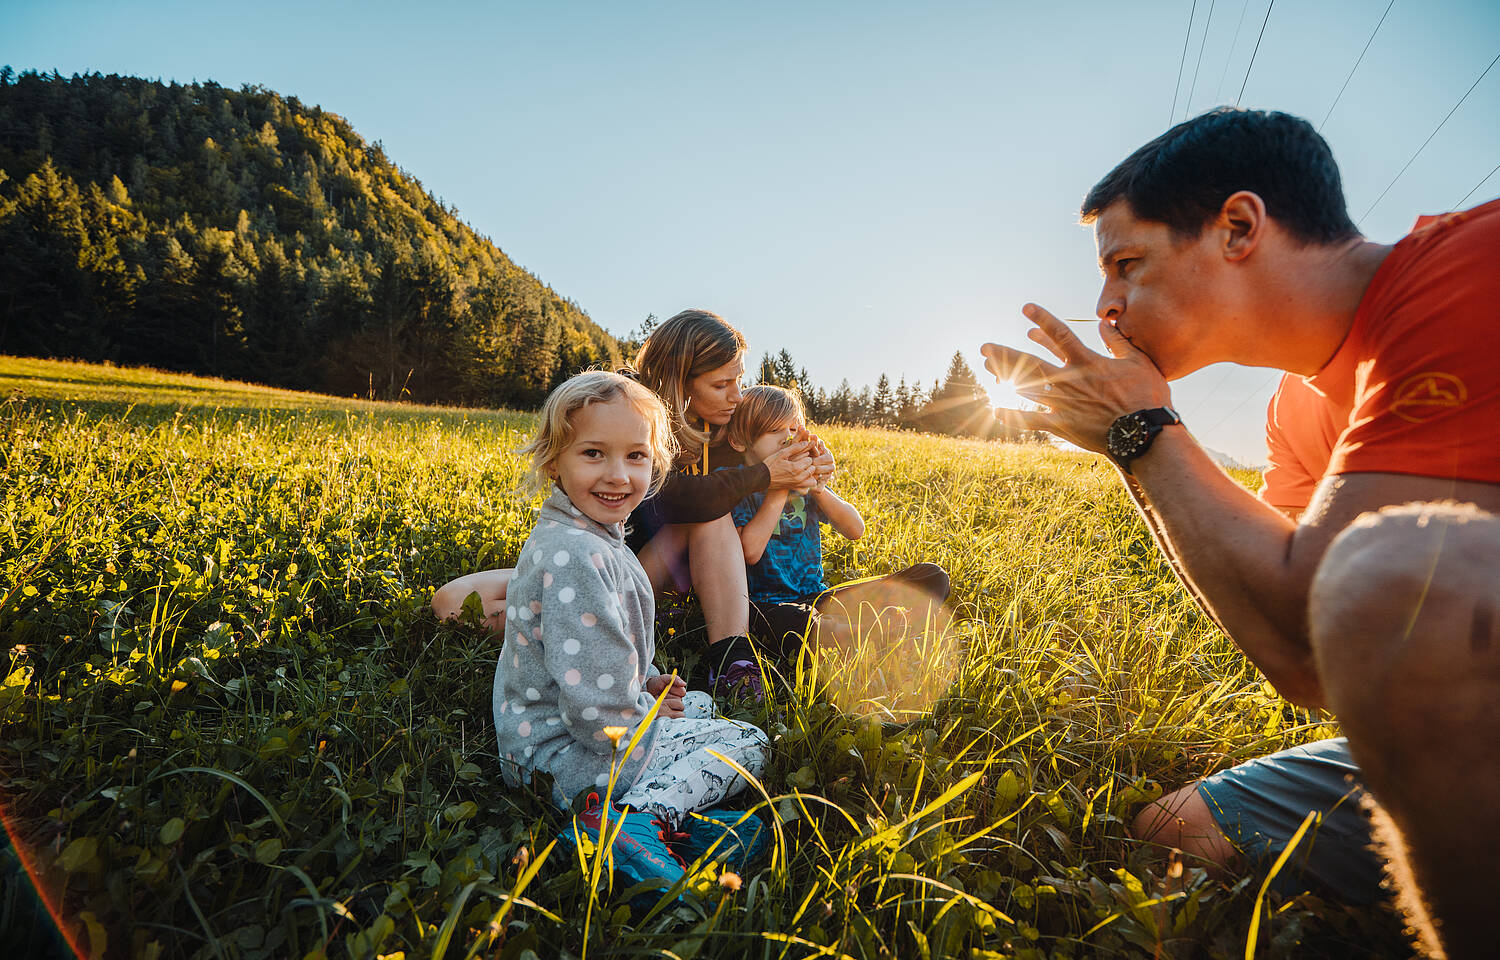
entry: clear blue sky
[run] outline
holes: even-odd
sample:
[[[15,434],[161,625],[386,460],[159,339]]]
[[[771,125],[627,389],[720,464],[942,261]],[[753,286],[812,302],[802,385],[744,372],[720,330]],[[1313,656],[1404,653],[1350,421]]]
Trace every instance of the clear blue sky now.
[[[1175,0],[1171,2],[805,3],[336,3],[20,2],[9,0],[0,60],[20,69],[117,72],[170,80],[262,85],[340,114],[512,256],[617,333],[690,305],[716,309],[745,330],[756,352],[786,346],[820,386],[872,384],[881,371],[930,384],[960,349],[977,369],[982,341],[1024,342],[1020,304],[1033,299],[1066,317],[1091,318],[1099,281],[1090,231],[1075,224],[1079,198],[1114,162],[1182,116],[1226,101],[1282,109],[1321,122],[1389,0]],[[1495,67],[1367,217],[1366,211],[1500,50],[1500,5],[1490,0],[1397,0],[1323,130],[1342,166],[1352,214],[1373,239],[1397,239],[1419,213],[1449,210],[1500,161],[1500,66]],[[1204,443],[1253,463],[1262,459],[1261,424],[1271,373],[1216,366],[1179,383],[1174,399]],[[1468,205],[1500,195],[1500,172],[1470,197]]]

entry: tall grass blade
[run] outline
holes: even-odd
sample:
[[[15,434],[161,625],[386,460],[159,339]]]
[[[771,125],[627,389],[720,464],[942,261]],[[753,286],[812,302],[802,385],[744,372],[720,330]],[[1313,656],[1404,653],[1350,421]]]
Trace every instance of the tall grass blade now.
[[[1318,818],[1318,811],[1312,809],[1306,816],[1270,869],[1260,886],[1256,898],[1245,947],[1245,960],[1253,960],[1258,939],[1262,911],[1269,888],[1311,826]]]

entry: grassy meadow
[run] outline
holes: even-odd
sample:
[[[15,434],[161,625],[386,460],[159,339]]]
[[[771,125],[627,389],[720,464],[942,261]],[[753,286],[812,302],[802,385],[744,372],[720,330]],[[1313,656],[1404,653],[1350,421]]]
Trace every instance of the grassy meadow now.
[[[824,536],[830,582],[888,572],[924,559],[944,565],[955,583],[945,676],[889,708],[830,696],[828,674],[880,672],[864,662],[785,671],[765,706],[731,708],[772,734],[773,760],[754,798],[779,841],[772,859],[735,880],[702,865],[687,902],[631,913],[629,894],[548,846],[567,820],[536,791],[507,790],[495,762],[489,698],[498,644],[474,624],[438,625],[426,608],[434,587],[460,573],[514,561],[539,498],[526,490],[516,456],[530,415],[372,404],[137,370],[0,357],[0,639],[9,661],[0,693],[0,780],[12,848],[0,909],[0,944],[38,953],[47,943],[16,872],[23,861],[85,955],[134,958],[499,957],[1190,957],[1402,955],[1396,923],[1385,913],[1263,893],[1259,879],[1213,879],[1189,864],[1172,880],[1124,831],[1142,801],[1237,760],[1331,734],[1327,719],[1289,708],[1189,599],[1163,563],[1111,471],[1088,455],[854,428],[824,431],[841,464],[834,487],[864,513],[869,531],[858,543]],[[687,666],[705,639],[692,604],[664,608],[657,629],[661,665]]]

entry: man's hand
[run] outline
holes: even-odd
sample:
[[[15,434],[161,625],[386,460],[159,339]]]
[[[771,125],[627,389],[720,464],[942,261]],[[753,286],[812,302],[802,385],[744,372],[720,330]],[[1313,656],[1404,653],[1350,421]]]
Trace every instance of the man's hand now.
[[[666,690],[666,697],[657,715],[664,717],[682,717],[684,713],[684,703],[682,699],[686,692],[685,682],[675,674],[660,674],[646,679],[644,688],[652,697],[660,697],[663,690]]]
[[[1100,321],[1099,330],[1110,356],[1091,351],[1064,323],[1037,304],[1027,304],[1022,311],[1036,326],[1027,336],[1063,362],[1060,367],[1013,348],[987,342],[982,348],[986,368],[999,380],[1012,382],[1019,396],[1047,407],[1043,410],[998,410],[1008,423],[1023,429],[1045,430],[1090,451],[1104,452],[1108,430],[1113,421],[1126,413],[1170,404],[1170,386],[1147,355],[1133,346],[1109,321]]]

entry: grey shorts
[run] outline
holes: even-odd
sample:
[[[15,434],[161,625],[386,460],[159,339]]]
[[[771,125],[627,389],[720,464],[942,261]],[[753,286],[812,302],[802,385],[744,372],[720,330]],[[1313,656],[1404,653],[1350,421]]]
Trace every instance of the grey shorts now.
[[[1367,904],[1381,897],[1382,859],[1372,850],[1369,818],[1362,803],[1365,793],[1345,738],[1339,737],[1293,748],[1252,760],[1206,778],[1197,790],[1227,838],[1258,870],[1268,871],[1311,810],[1319,814],[1273,882],[1271,888],[1289,896],[1313,887],[1348,904]]]

